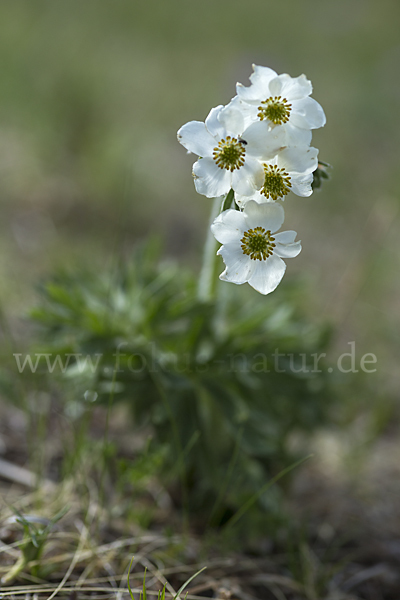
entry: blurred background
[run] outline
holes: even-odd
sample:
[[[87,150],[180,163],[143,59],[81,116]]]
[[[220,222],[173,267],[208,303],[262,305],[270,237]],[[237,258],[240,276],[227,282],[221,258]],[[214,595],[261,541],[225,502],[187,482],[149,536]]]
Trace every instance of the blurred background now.
[[[377,372],[366,376],[362,393],[342,388],[359,410],[372,410],[378,427],[386,428],[396,411],[398,372],[400,267],[398,149],[400,144],[399,3],[395,0],[335,0],[288,0],[284,3],[256,0],[205,0],[196,3],[191,0],[101,2],[5,0],[0,4],[0,306],[13,327],[36,301],[35,286],[56,268],[87,264],[101,270],[122,253],[128,260],[136,243],[153,234],[161,234],[166,253],[198,269],[212,201],[196,194],[191,175],[192,159],[176,141],[176,130],[188,120],[204,120],[211,107],[230,101],[238,80],[247,86],[253,62],[295,76],[305,73],[314,85],[313,97],[323,106],[327,116],[327,127],[314,133],[313,144],[320,149],[320,158],[332,165],[331,180],[309,198],[288,197],[285,202],[286,228],[298,231],[304,249],[298,259],[291,261],[280,289],[291,279],[300,279],[308,290],[310,320],[331,322],[335,332],[331,359],[349,350],[349,342],[355,341],[357,359],[367,352],[377,355]]]

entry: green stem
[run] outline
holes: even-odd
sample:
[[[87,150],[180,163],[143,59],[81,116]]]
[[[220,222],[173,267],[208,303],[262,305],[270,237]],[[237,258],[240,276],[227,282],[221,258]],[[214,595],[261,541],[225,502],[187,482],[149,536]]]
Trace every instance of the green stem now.
[[[203,253],[203,261],[199,279],[198,292],[198,298],[202,301],[209,301],[214,298],[217,279],[218,258],[216,253],[217,251],[217,243],[211,231],[211,225],[220,212],[231,207],[234,195],[232,188],[227,195],[222,205],[219,197],[215,198],[213,204],[209,224],[208,232]]]
[[[25,568],[27,564],[25,557],[21,555],[10,571],[9,571],[1,578],[1,583],[6,584],[11,584]]]

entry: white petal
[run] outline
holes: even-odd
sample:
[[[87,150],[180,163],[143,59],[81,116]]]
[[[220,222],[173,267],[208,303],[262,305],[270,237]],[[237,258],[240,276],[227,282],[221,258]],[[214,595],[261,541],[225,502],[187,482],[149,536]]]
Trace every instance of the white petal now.
[[[265,295],[275,290],[282,279],[286,269],[286,265],[282,259],[274,254],[273,254],[264,261],[254,261],[256,264],[248,281],[250,285],[260,293]]]
[[[291,230],[286,230],[288,231],[280,232],[274,235],[276,242],[278,242],[281,244],[289,244],[294,242],[297,234],[295,231]]]
[[[243,131],[253,123],[259,121],[258,114],[258,106],[250,104],[245,102],[239,101],[238,108],[241,112],[244,120],[244,127]]]
[[[284,146],[309,146],[311,142],[312,137],[312,133],[310,128],[305,129],[294,126],[289,119],[289,122],[281,126],[284,128],[286,134]]]
[[[246,149],[246,154],[260,158],[260,160],[267,160],[272,158],[285,144],[286,135],[284,127],[279,126],[271,128],[267,121],[257,121],[249,126],[242,134],[242,139],[247,142]]]
[[[221,274],[220,278],[226,281],[230,281],[238,284],[245,283],[251,275],[253,268],[252,261],[248,256],[244,254],[241,248],[240,240],[236,240],[238,242],[225,244],[219,249],[217,254],[222,256],[226,267],[225,271]]]
[[[202,157],[205,156],[211,156],[214,148],[217,144],[216,140],[208,131],[204,123],[197,121],[191,121],[182,126],[177,133],[178,141],[188,150]]]
[[[300,253],[301,249],[301,241],[296,241],[298,242],[287,244],[282,244],[277,241],[276,246],[274,249],[274,253],[280,257],[285,258],[291,258],[295,257]]]
[[[236,88],[237,94],[242,101],[257,106],[260,102],[260,98],[263,98],[265,94],[263,88],[260,84],[247,87],[243,86],[241,83],[237,83]]]
[[[218,141],[225,136],[225,132],[224,128],[217,118],[219,114],[224,107],[223,105],[219,105],[218,107],[212,108],[205,121],[205,125],[207,129],[211,134],[212,136],[216,136],[218,139]]]
[[[313,173],[307,174],[301,174],[291,173],[291,182],[292,186],[291,190],[298,196],[307,197],[311,195],[313,191],[311,185],[313,181]]]
[[[291,101],[308,97],[312,92],[312,83],[308,80],[304,74],[299,76],[300,77],[293,78],[286,74],[284,74],[279,76],[281,80],[282,84],[280,94],[290,102]]]
[[[221,169],[217,166],[212,158],[206,157],[198,160],[193,166],[193,173],[196,190],[199,193],[212,198],[224,195],[228,193],[231,187],[231,173],[225,169]]]
[[[262,186],[264,178],[264,170],[262,164],[258,161],[250,157],[247,157],[243,166],[239,170],[235,170],[232,174],[232,188],[238,193],[245,196],[253,194],[258,189]]]
[[[240,99],[251,104],[259,104],[268,97],[270,96],[269,83],[277,74],[271,68],[253,65],[254,72],[250,77],[251,85],[248,87],[243,86],[241,83],[237,83],[236,90],[237,88],[237,93]]]
[[[250,77],[250,81],[254,84],[257,82],[261,81],[265,84],[269,84],[270,81],[277,76],[276,72],[270,68],[253,64],[253,72]]]
[[[245,217],[244,217],[243,213],[233,209],[229,209],[219,214],[210,227],[214,236],[220,243],[225,244],[237,241],[242,238],[246,227]]]
[[[280,75],[271,80],[270,85],[269,83],[270,96],[280,96],[283,83],[282,77],[283,79],[284,75]]]
[[[243,119],[243,124],[241,121],[239,116],[234,116],[236,123],[233,127],[231,125],[232,130],[227,132],[231,134],[232,136],[233,132],[235,136],[240,135],[248,126],[254,122],[259,120],[258,115],[258,107],[242,101],[240,100],[239,96],[235,96],[230,102],[227,106],[223,107],[218,115],[222,115],[222,120],[224,119],[223,114],[229,111],[235,110],[239,111]],[[240,130],[239,134],[236,132]]]
[[[262,226],[273,233],[279,229],[284,221],[284,211],[282,206],[275,202],[270,202],[259,204],[252,200],[245,204],[244,213],[249,228],[254,228],[258,226]]]
[[[278,158],[277,163],[279,167],[283,167],[289,172],[293,172],[307,174],[313,172],[318,167],[318,150],[315,148],[302,146],[304,147],[294,147],[286,148],[277,155]]]
[[[307,129],[314,129],[319,128],[325,125],[326,121],[325,113],[319,103],[312,98],[307,97],[293,102],[293,106],[290,118],[290,120],[296,127]]]
[[[227,268],[219,275],[219,279],[226,282],[233,283],[237,285],[242,285],[243,283],[247,283],[244,281],[242,281],[238,282],[231,279],[229,275],[228,269]]]
[[[242,208],[251,200],[256,201],[254,202],[261,203],[272,202],[272,200],[271,199],[267,199],[265,195],[261,194],[259,191],[255,191],[251,196],[240,195],[240,194],[235,193],[235,201],[238,206]]]
[[[218,117],[219,121],[225,129],[227,133],[234,137],[239,137],[242,133],[244,129],[244,117],[240,109],[240,103],[238,97],[235,97],[232,101],[219,112]]]

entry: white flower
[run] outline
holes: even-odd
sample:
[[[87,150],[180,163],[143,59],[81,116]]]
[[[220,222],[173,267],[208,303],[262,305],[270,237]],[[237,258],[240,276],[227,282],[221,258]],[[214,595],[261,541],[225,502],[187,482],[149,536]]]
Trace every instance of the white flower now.
[[[237,85],[237,93],[242,105],[242,110],[246,120],[257,121],[263,124],[265,131],[272,127],[280,125],[284,127],[286,135],[285,145],[308,145],[311,141],[311,129],[322,127],[326,121],[325,114],[319,103],[309,97],[312,92],[311,82],[303,75],[293,78],[286,74],[279,75],[270,68],[253,65],[254,73],[250,76],[251,84],[248,88],[239,83]]]
[[[261,188],[249,196],[235,194],[235,201],[240,206],[244,206],[250,199],[260,203],[282,199],[292,190],[296,195],[306,197],[312,194],[313,171],[315,171],[318,165],[318,150],[312,147],[293,147],[284,149],[280,152],[272,159],[263,163],[264,173],[264,177]]]
[[[224,261],[226,268],[219,279],[237,284],[249,283],[256,290],[263,294],[267,294],[273,291],[279,284],[284,274],[286,266],[282,258],[291,258],[297,256],[301,250],[301,241],[295,242],[296,232],[290,231],[275,233],[281,226],[284,220],[284,210],[280,204],[273,202],[259,204],[254,201],[248,201],[242,212],[231,209],[223,212],[216,218],[211,226],[211,230],[215,237],[222,245],[218,251]]]
[[[267,199],[275,200],[279,198],[283,199],[291,189],[296,195],[306,197],[312,194],[311,184],[313,180],[313,172],[318,168],[318,149],[311,147],[290,147],[283,150],[276,155],[273,160],[267,161],[263,164],[264,168],[264,179],[262,187],[259,191]]]
[[[282,146],[283,134],[279,129],[272,131],[266,136],[259,129],[255,123],[244,130],[244,119],[239,110],[233,110],[229,105],[225,107],[219,106],[211,110],[205,122],[192,121],[184,125],[178,132],[178,141],[188,150],[196,154],[200,157],[193,167],[196,191],[208,197],[217,197],[227,194],[231,188],[241,195],[251,195],[261,187],[264,176],[264,169],[260,161],[271,159]]]

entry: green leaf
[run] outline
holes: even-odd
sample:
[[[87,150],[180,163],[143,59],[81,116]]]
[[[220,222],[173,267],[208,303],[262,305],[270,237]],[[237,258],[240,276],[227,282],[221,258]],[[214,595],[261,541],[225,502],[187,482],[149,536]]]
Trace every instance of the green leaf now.
[[[233,203],[234,197],[234,192],[232,188],[228,193],[224,201],[221,212],[231,208]]]

